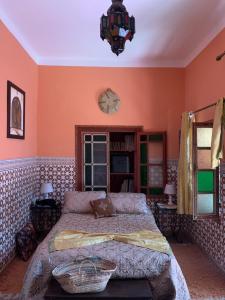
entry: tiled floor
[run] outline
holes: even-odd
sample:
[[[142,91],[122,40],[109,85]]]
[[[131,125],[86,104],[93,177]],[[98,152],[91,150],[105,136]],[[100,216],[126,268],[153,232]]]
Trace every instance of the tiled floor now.
[[[199,247],[194,244],[189,243],[185,244],[172,243],[171,246],[181,268],[186,280],[191,296],[192,300],[197,300],[201,299],[208,300],[225,300],[225,275],[205,254],[201,251]]]
[[[19,293],[23,285],[23,279],[27,268],[29,263],[29,261],[25,262],[18,258],[15,258],[3,271],[0,275],[0,292],[5,293]]]

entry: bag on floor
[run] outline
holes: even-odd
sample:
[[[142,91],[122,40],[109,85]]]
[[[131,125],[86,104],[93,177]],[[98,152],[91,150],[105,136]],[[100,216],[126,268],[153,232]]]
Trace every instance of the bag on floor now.
[[[30,223],[29,223],[19,231],[16,235],[16,246],[17,254],[25,261],[27,261],[31,255],[32,255],[36,248],[38,244],[36,240],[36,233],[32,224]]]

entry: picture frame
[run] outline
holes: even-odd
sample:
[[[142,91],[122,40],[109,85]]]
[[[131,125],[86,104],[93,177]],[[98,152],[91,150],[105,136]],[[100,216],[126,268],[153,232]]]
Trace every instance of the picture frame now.
[[[20,88],[10,81],[7,81],[7,138],[20,139],[25,139],[25,92]]]

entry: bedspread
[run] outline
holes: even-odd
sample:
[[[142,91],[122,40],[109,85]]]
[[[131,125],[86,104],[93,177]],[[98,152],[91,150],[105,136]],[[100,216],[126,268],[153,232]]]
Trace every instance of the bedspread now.
[[[182,273],[174,255],[170,255],[129,244],[122,243],[117,241],[109,241],[89,246],[73,249],[62,250],[49,253],[49,241],[55,233],[64,230],[77,230],[91,232],[99,232],[130,233],[136,231],[145,230],[159,231],[156,225],[152,214],[140,215],[118,215],[114,217],[95,219],[93,215],[89,214],[79,214],[70,213],[64,214],[39,246],[33,256],[24,280],[24,284],[21,296],[21,300],[34,299],[41,299],[52,270],[56,266],[61,263],[68,262],[74,259],[78,256],[97,256],[114,261],[117,265],[117,269],[112,277],[123,278],[149,278],[153,293],[154,299],[167,300],[173,299],[180,300],[188,300],[190,298],[186,283]]]

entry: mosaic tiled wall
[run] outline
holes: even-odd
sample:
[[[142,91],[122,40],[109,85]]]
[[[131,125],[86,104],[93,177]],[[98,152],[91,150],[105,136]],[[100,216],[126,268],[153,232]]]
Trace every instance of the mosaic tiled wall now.
[[[37,167],[39,176],[38,186],[38,190],[40,190],[40,185],[44,182],[52,182],[54,191],[53,196],[54,199],[62,202],[63,200],[65,191],[70,191],[76,189],[76,184],[77,180],[76,179],[77,173],[75,170],[75,158],[39,158]]]
[[[29,219],[29,206],[32,200],[35,196],[37,192],[37,182],[38,176],[36,166],[37,160],[35,159],[22,159],[7,161],[0,161],[0,271],[13,257],[15,253],[15,234],[26,224]]]
[[[167,169],[167,173],[168,183],[175,183],[176,186],[177,184],[177,169],[178,165],[177,160],[170,160],[169,162],[168,160]]]
[[[217,222],[212,220],[203,221],[193,221],[190,216],[184,216],[183,228],[187,233],[196,243],[200,245],[203,250],[212,258],[221,269],[225,272],[225,228],[224,221],[221,220]],[[225,213],[225,209],[223,215],[223,217]]]
[[[74,190],[76,186],[76,170],[74,158],[59,158],[41,158],[25,159],[10,161],[0,161],[0,271],[11,259],[15,253],[15,235],[25,224],[29,219],[29,206],[32,200],[39,197],[40,183],[50,181],[53,183],[54,191],[53,197],[62,202],[65,191],[70,190]],[[191,217],[185,217],[182,226],[191,236],[215,261],[221,268],[225,270],[225,182],[225,171],[223,167],[221,180],[223,187],[223,200],[220,223],[213,221],[193,221]],[[177,161],[168,161],[168,182],[177,182]],[[170,222],[170,219],[165,222]]]
[[[165,214],[164,214],[157,210],[154,204],[154,202],[162,201],[163,202],[167,201],[164,196],[161,198],[151,198],[151,202],[150,203],[148,199],[148,204],[150,207],[154,215],[158,226],[165,236],[172,234],[171,233],[172,229],[175,230],[179,227],[180,218],[178,219],[172,212]],[[167,182],[170,183],[174,183],[176,187],[177,183],[177,160],[171,160],[167,162]],[[175,195],[173,199],[174,200],[176,201]]]
[[[177,184],[177,160],[169,160],[167,163],[167,182],[170,183],[175,183],[175,187]],[[154,215],[155,213],[155,207],[154,202],[160,201],[164,202],[165,200],[165,198],[163,194],[162,198],[156,197],[151,197],[151,201],[150,199],[147,199],[147,202],[153,213]],[[165,228],[167,227],[169,228],[172,221],[170,216],[164,216],[163,220],[160,219],[160,223],[164,222]],[[176,200],[175,196],[174,195],[174,200]]]
[[[62,202],[65,191],[74,190],[76,183],[75,160],[74,158],[29,158],[4,161],[0,161],[0,272],[4,267],[15,255],[15,234],[30,220],[30,210],[29,208],[32,201],[40,197],[39,193],[41,182],[52,182],[54,190],[53,198]]]

